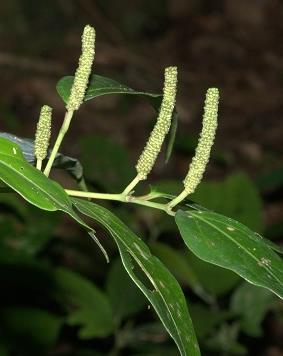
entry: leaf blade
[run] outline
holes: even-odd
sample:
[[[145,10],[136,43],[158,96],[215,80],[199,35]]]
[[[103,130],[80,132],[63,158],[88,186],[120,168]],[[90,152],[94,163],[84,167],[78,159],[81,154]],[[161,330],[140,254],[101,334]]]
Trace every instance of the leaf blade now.
[[[131,88],[112,79],[102,76],[95,74],[91,76],[87,90],[84,99],[86,101],[93,99],[100,96],[111,94],[120,94],[139,95],[147,97],[156,98],[162,97],[162,94],[150,93],[149,92],[137,91]],[[70,94],[71,88],[73,84],[74,80],[74,76],[66,76],[61,79],[57,84],[56,88],[58,93],[63,100],[67,104]]]
[[[283,299],[283,263],[279,256],[275,253],[263,239],[240,223],[224,216],[210,211],[185,211],[179,210],[175,215],[176,222],[185,243],[192,252],[198,257],[207,262],[232,270],[251,283],[268,289]]]
[[[133,233],[119,219],[106,209],[90,202],[79,199],[72,199],[74,204],[80,212],[94,219],[104,226],[111,234],[118,246],[124,266],[130,276],[137,285],[153,305],[163,324],[176,343],[180,351],[181,355],[200,355],[196,338],[183,294],[176,280],[156,257],[152,256],[147,246]],[[133,265],[132,260],[133,258],[146,275],[153,286],[154,290],[149,290],[137,277],[133,271]],[[171,292],[175,296],[172,298]]]

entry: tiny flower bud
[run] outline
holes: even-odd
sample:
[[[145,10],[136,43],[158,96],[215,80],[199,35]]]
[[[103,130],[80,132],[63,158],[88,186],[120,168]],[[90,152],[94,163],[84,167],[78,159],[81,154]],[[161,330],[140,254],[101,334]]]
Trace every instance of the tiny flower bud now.
[[[211,148],[213,144],[215,136],[217,125],[218,108],[219,96],[219,90],[216,88],[210,88],[207,92],[206,96],[203,119],[203,125],[198,144],[196,150],[195,155],[192,160],[188,173],[184,181],[184,185],[187,195],[193,193],[200,182],[202,178],[207,164],[209,160]]]
[[[44,105],[41,109],[39,120],[37,126],[34,148],[34,152],[36,159],[41,161],[45,159],[47,155],[48,145],[49,147],[49,142],[51,134],[51,126],[52,108],[46,105]]]
[[[153,129],[142,153],[137,163],[136,168],[138,174],[139,180],[145,179],[152,169],[159,153],[161,149],[162,144],[170,128],[171,124],[172,113],[175,105],[175,101],[177,88],[177,67],[169,67],[165,69],[165,76],[163,93],[163,97],[158,118],[156,123]]]
[[[79,64],[75,74],[74,81],[71,91],[67,106],[67,111],[73,111],[78,110],[80,106],[83,102],[85,94],[88,84],[95,53],[95,31],[93,27],[87,25],[84,29],[82,37],[82,51],[81,55],[79,59]]]

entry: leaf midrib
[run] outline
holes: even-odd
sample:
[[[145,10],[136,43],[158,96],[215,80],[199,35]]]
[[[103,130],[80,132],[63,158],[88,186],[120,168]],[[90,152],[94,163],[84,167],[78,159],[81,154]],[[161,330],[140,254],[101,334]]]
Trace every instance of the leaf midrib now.
[[[196,219],[198,219],[211,226],[218,231],[223,234],[230,240],[233,242],[248,254],[253,259],[257,262],[257,264],[261,261],[255,256],[247,250],[237,241],[230,236],[227,232],[220,229],[208,220],[206,220],[199,216],[192,213],[189,214],[193,215]],[[269,269],[268,266],[264,265],[263,264],[263,268],[274,277],[275,281],[276,279],[279,284],[282,284],[282,281],[279,280],[275,274],[274,276],[272,269]]]

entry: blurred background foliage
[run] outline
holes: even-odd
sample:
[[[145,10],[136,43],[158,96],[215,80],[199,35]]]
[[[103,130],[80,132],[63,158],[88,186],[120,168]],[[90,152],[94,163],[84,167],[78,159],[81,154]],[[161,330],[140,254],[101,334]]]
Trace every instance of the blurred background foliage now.
[[[31,0],[11,0],[0,4],[0,91],[1,130],[32,139],[40,107],[44,102],[54,107],[54,134],[60,125],[65,108],[55,91],[56,82],[63,76],[73,74],[80,51],[80,35],[84,24],[89,23],[97,28],[96,72],[120,81],[138,90],[161,92],[163,68],[168,65],[179,65],[180,79],[177,106],[180,117],[174,152],[169,163],[165,165],[163,152],[149,181],[152,186],[171,193],[180,191],[180,185],[194,151],[201,122],[202,103],[206,87],[216,86],[222,90],[218,136],[205,180],[190,198],[201,205],[238,220],[279,244],[283,242],[283,148],[282,144],[283,122],[283,63],[282,59],[283,5],[279,0],[193,0],[143,0],[131,1],[57,0],[42,3]],[[14,194],[0,194],[0,356],[48,355],[53,356],[140,355],[177,355],[176,349],[142,295],[123,270],[116,248],[100,226],[95,227],[112,260],[108,266],[92,240],[65,216],[58,213],[47,214],[28,205]],[[160,212],[138,207],[106,203],[112,210],[150,245],[151,251],[162,260],[176,277],[184,290],[204,355],[262,355],[275,356],[283,354],[283,307],[281,302],[269,292],[244,282],[232,272],[204,263],[186,250],[171,220]],[[76,116],[63,148],[63,153],[79,158],[83,166],[88,187],[98,191],[118,192],[133,178],[135,161],[155,120],[155,113],[145,100],[132,97],[114,95],[99,98],[84,105]],[[52,175],[66,187],[74,186],[68,175],[58,171]],[[148,188],[144,184],[139,190],[145,193]]]

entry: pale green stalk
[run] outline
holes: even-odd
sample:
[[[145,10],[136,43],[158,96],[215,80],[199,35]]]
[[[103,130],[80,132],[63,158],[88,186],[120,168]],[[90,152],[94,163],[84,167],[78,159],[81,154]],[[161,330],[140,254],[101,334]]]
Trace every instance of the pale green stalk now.
[[[67,132],[70,125],[71,120],[73,115],[73,111],[67,111],[61,128],[58,135],[55,143],[48,161],[46,166],[44,170],[44,174],[47,176],[49,176],[52,166],[58,152],[60,146],[66,133]]]
[[[71,196],[86,198],[93,199],[104,200],[119,201],[125,203],[131,203],[145,206],[161,210],[169,214],[170,215],[174,215],[174,212],[168,212],[167,209],[167,205],[146,200],[142,197],[126,196],[123,193],[119,194],[96,193],[90,192],[86,192],[71,190],[65,190],[66,193]]]

